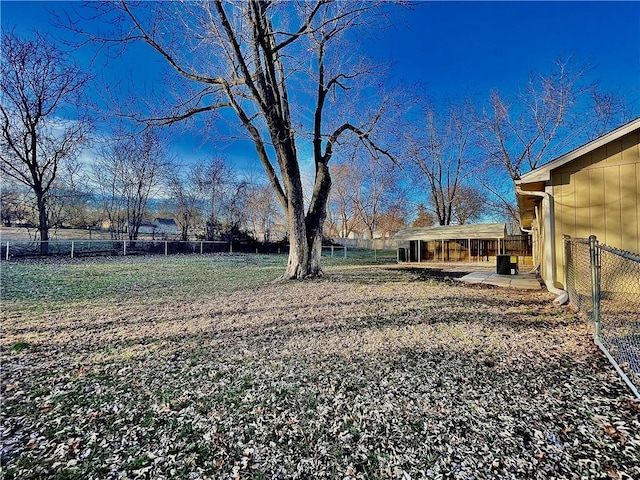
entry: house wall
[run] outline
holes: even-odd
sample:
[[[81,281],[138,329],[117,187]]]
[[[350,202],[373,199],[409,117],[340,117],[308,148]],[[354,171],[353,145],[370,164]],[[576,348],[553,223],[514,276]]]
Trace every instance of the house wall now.
[[[532,233],[533,237],[532,242],[534,245],[534,250],[538,255],[535,260],[539,266],[541,277],[546,281],[552,278],[551,266],[555,264],[553,259],[554,251],[548,251],[548,246],[545,240],[554,233],[548,231],[549,223],[547,217],[549,214],[553,219],[553,212],[549,213],[543,203],[548,201],[545,199],[539,202],[536,211],[537,216],[532,225]],[[550,208],[553,209],[553,201]],[[560,285],[556,281],[556,287]],[[546,193],[552,193],[548,191]]]
[[[534,245],[534,265],[538,265],[540,270],[540,276],[545,280],[552,277],[551,276],[548,268],[549,262],[544,260],[552,253],[547,251],[547,245],[544,239],[548,237],[546,218],[546,210],[539,204],[537,211],[537,217],[534,221],[532,227],[532,242]]]
[[[146,225],[140,225],[138,229],[138,234],[146,234],[159,233],[157,229],[156,230],[154,226]]]
[[[640,130],[636,130],[591,152],[586,154],[551,172],[551,179],[547,191],[553,195],[554,203],[555,233],[556,277],[560,286],[564,288],[563,234],[576,238],[585,238],[591,235],[596,235],[599,242],[609,246],[633,252],[640,253]]]

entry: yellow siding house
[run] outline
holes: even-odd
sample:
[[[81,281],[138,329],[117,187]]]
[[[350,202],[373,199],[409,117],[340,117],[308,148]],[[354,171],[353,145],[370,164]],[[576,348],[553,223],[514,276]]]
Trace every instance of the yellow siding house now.
[[[563,255],[563,236],[567,235],[575,238],[585,238],[595,234],[601,244],[640,254],[640,117],[522,176],[516,183],[522,228],[531,232],[534,244],[534,262],[540,263],[540,273],[548,288],[565,289]]]

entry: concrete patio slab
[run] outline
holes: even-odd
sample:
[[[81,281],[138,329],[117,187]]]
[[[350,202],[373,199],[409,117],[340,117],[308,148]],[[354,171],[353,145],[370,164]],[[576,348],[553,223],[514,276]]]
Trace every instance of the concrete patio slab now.
[[[480,283],[507,288],[525,289],[536,290],[541,290],[542,286],[535,274],[502,275],[491,272],[484,271],[480,272],[473,272],[455,280],[462,282],[475,284]]]

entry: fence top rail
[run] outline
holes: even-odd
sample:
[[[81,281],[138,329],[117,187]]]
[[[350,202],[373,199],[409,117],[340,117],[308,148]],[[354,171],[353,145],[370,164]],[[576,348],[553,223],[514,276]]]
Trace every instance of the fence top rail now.
[[[635,253],[623,250],[608,246],[604,244],[598,243],[597,248],[619,256],[636,262],[640,262],[640,254]],[[589,244],[591,240],[583,238],[573,238],[568,236],[564,236],[563,238],[565,242],[577,243],[584,244]]]
[[[20,244],[38,244],[42,243],[55,244],[86,243],[120,243],[124,242],[131,243],[135,242],[138,243],[162,243],[166,242],[171,243],[182,243],[225,244],[231,243],[230,241],[218,241],[190,240],[186,241],[178,240],[172,240],[156,239],[158,240],[140,239],[133,240],[127,239],[80,239],[56,240],[40,241],[42,240],[8,240],[0,239],[0,242],[5,243],[9,243],[13,245]],[[233,243],[245,243],[240,241],[235,241]]]
[[[598,247],[600,249],[616,255],[622,257],[626,259],[640,263],[640,255],[630,252],[622,250],[617,249],[603,244],[599,244]]]
[[[590,241],[589,240],[588,238],[573,238],[568,236],[564,236],[563,240],[566,242],[583,244],[587,244],[588,245]]]

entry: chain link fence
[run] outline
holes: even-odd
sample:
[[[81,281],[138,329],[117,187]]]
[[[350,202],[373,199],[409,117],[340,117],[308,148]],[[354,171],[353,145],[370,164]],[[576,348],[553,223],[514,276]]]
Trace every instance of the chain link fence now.
[[[564,238],[565,273],[566,287],[571,303],[577,307],[593,325],[594,341],[603,351],[635,395],[639,398],[640,378],[640,256],[599,244],[594,235],[588,239],[580,239]]]

